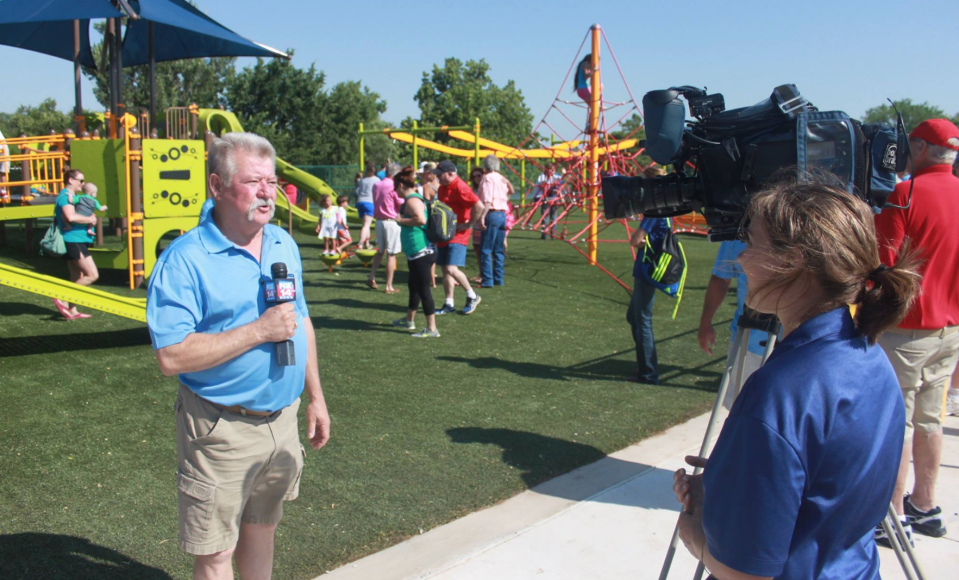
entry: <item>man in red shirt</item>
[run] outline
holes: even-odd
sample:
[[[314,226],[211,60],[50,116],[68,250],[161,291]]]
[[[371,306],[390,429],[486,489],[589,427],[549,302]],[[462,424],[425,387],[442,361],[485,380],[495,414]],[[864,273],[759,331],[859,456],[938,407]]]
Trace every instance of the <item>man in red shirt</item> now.
[[[920,296],[898,328],[888,331],[879,341],[896,371],[906,406],[906,435],[897,484],[892,500],[898,513],[905,518],[916,532],[935,537],[945,536],[940,509],[935,503],[935,488],[942,447],[942,411],[944,388],[955,368],[959,354],[959,295],[955,290],[959,283],[959,234],[953,221],[959,213],[959,179],[952,174],[952,165],[959,150],[959,128],[946,119],[932,119],[919,124],[909,136],[912,179],[898,184],[887,202],[907,209],[887,208],[875,218],[882,264],[892,266],[905,239],[909,239],[923,261],[920,270],[923,276]],[[914,463],[915,483],[912,494],[903,497],[911,459]]]
[[[433,171],[437,176],[440,183],[438,198],[455,212],[457,219],[457,232],[451,241],[437,244],[438,250],[437,264],[442,267],[444,288],[446,293],[445,305],[435,314],[446,314],[455,312],[454,301],[454,280],[467,292],[467,302],[461,314],[472,314],[482,299],[472,288],[467,277],[460,269],[465,266],[467,247],[473,225],[482,218],[485,212],[485,206],[467,184],[458,177],[456,165],[450,161],[446,160],[439,163]]]

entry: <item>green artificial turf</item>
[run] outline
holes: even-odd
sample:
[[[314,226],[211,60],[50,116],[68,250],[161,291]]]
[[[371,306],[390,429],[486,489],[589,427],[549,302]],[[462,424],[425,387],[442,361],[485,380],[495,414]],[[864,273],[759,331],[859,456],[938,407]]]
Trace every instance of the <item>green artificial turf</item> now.
[[[330,274],[316,257],[322,248],[313,237],[297,233],[305,263],[306,295],[317,331],[321,374],[332,419],[332,438],[325,450],[309,451],[299,499],[289,504],[278,532],[274,578],[307,579],[516,494],[533,485],[595,460],[710,409],[725,358],[705,355],[697,347],[696,332],[704,291],[716,249],[701,238],[683,237],[690,266],[685,298],[675,321],[669,319],[674,303],[661,293],[656,299],[655,320],[662,385],[638,385],[623,380],[635,370],[633,343],[625,315],[629,294],[565,243],[541,240],[532,232],[515,231],[510,235],[505,287],[481,290],[482,303],[473,316],[451,315],[439,317],[440,340],[415,340],[389,323],[406,311],[405,258],[400,257],[399,294],[390,296],[363,287],[367,271],[354,259]],[[0,578],[189,578],[192,559],[178,550],[173,405],[177,382],[159,374],[145,325],[97,312],[92,319],[68,323],[58,316],[49,299],[0,286],[0,391],[4,400],[0,434]],[[9,247],[0,250],[2,262],[65,277],[63,262],[25,256],[15,228],[8,228]],[[631,284],[632,259],[625,244],[603,244],[599,263]],[[724,352],[735,299],[731,294],[716,318],[719,350]],[[126,295],[144,295],[124,288],[124,272],[103,272],[98,288]],[[475,276],[476,264],[470,252],[468,273]]]

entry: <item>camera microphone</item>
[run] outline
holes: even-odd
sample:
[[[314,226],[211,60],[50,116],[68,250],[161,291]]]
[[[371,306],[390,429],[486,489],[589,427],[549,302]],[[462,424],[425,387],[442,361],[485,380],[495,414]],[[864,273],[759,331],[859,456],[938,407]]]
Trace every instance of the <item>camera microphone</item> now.
[[[267,306],[275,306],[283,303],[295,301],[296,295],[295,279],[289,277],[285,263],[279,262],[271,265],[271,272],[273,279],[265,283],[265,295]],[[291,339],[275,343],[277,362],[279,366],[292,366],[296,364],[294,344]]]

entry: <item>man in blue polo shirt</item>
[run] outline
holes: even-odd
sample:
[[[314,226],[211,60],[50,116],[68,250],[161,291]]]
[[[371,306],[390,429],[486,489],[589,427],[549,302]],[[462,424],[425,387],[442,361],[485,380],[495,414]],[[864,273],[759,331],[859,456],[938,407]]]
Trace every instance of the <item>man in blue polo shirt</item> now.
[[[174,241],[161,255],[149,280],[147,319],[160,369],[167,376],[178,375],[181,384],[176,402],[178,465],[177,479],[181,549],[195,555],[194,579],[232,577],[232,558],[242,578],[268,578],[272,568],[275,529],[283,514],[283,501],[297,498],[305,453],[298,440],[297,417],[300,394],[305,388],[310,399],[306,411],[309,441],[316,450],[328,441],[330,423],[319,378],[314,330],[303,295],[302,268],[298,249],[292,238],[280,228],[268,224],[274,213],[276,192],[275,151],[267,139],[246,133],[231,133],[213,141],[209,151],[211,200],[204,207],[199,226]],[[271,265],[282,261],[295,280],[297,300],[268,308],[263,283],[272,278]],[[279,367],[274,342],[293,340],[296,364]]]

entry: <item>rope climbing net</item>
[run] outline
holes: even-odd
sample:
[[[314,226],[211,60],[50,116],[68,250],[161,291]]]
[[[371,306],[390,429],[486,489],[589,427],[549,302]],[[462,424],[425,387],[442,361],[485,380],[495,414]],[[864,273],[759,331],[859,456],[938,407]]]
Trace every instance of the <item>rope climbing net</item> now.
[[[515,150],[520,153],[530,145],[540,146],[543,131],[552,134],[548,155],[534,157],[523,154],[525,161],[538,168],[540,175],[536,181],[526,180],[522,182],[524,204],[517,211],[515,228],[539,232],[544,237],[566,242],[628,291],[630,287],[598,262],[596,251],[583,250],[583,246],[595,248],[597,244],[627,244],[636,224],[634,220],[606,220],[601,211],[590,213],[589,208],[592,194],[601,199],[600,181],[603,175],[640,175],[655,163],[643,163],[644,148],[640,147],[636,136],[642,125],[643,115],[604,31],[596,25],[584,38],[551,105],[530,134]],[[625,91],[625,99],[607,100],[603,82],[599,83],[599,99],[594,99],[592,93],[598,88],[582,82],[579,69],[585,61],[582,57],[587,41],[595,34],[600,35]],[[673,219],[674,229],[679,232],[705,234],[706,228],[701,216],[691,215]],[[591,107],[598,105],[598,116],[594,131],[590,128]],[[519,171],[507,163],[503,168],[522,181]],[[598,161],[598,170],[589,171],[594,159]],[[593,38],[594,53],[600,45],[597,38]],[[567,89],[572,78],[575,85],[573,90]],[[590,149],[593,144],[597,155]]]

